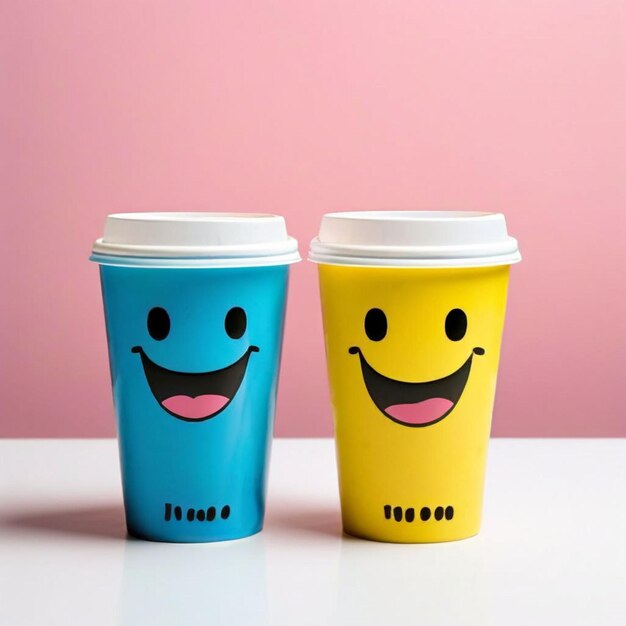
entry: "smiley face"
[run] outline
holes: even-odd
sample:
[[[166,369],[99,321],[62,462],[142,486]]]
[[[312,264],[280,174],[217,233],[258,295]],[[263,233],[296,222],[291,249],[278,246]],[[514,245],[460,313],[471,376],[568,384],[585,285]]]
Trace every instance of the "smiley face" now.
[[[172,370],[158,364],[149,357],[142,346],[137,345],[131,348],[131,352],[139,354],[147,382],[155,399],[166,412],[178,419],[191,422],[201,422],[214,417],[226,409],[235,396],[242,383],[251,354],[260,350],[258,346],[250,345],[237,360],[222,368],[205,372],[184,372]],[[171,319],[166,309],[158,306],[151,308],[147,315],[146,324],[149,335],[156,342],[166,341],[171,329]],[[224,320],[224,332],[230,339],[239,340],[244,336],[247,326],[247,315],[242,307],[236,306],[229,309]]]
[[[448,416],[456,406],[464,390],[471,372],[474,355],[482,356],[486,353],[483,347],[476,346],[459,368],[444,377],[422,382],[410,382],[389,377],[376,370],[367,360],[360,346],[352,346],[348,349],[350,354],[359,356],[360,365],[364,383],[371,400],[383,415],[399,425],[410,427],[422,427],[434,425]],[[370,308],[364,319],[364,330],[368,340],[377,343],[383,341],[387,335],[389,324],[386,313],[380,308]],[[448,341],[459,342],[465,337],[468,325],[468,317],[462,308],[453,308],[447,314],[442,324]]]

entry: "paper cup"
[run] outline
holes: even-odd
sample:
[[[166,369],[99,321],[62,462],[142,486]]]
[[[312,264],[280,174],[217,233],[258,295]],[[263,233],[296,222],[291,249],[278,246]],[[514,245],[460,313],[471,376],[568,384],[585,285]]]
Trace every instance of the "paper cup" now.
[[[263,523],[267,462],[272,433],[289,264],[299,260],[296,241],[287,236],[283,218],[269,215],[202,213],[139,213],[108,216],[104,237],[96,242],[91,259],[99,263],[118,433],[127,528],[132,535],[151,540],[178,542],[202,542],[241,538],[260,531]]]
[[[480,528],[486,456],[491,422],[510,265],[520,260],[516,241],[508,236],[502,214],[451,212],[356,212],[325,215],[319,237],[312,242],[310,260],[318,262],[329,377],[334,415],[343,527],[349,534],[373,540],[395,542],[434,542],[460,539],[477,534]]]

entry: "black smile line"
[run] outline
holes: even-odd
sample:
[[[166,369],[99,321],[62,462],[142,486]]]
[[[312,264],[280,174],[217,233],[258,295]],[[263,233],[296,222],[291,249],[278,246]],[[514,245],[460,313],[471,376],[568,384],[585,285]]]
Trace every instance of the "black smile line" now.
[[[216,416],[227,408],[237,392],[243,379],[251,353],[260,351],[257,346],[250,346],[243,355],[237,361],[222,369],[201,373],[173,371],[160,366],[149,358],[141,346],[134,346],[130,351],[140,355],[147,382],[155,398],[163,410],[180,420],[192,422],[200,422]],[[167,409],[162,403],[167,399],[177,395],[183,395],[193,398],[204,394],[218,394],[228,398],[228,402],[218,411],[200,418],[189,418],[181,416]]]
[[[349,348],[349,353],[359,355],[363,378],[369,395],[376,406],[386,417],[398,424],[411,427],[423,427],[432,425],[444,419],[455,407],[464,389],[469,376],[474,355],[484,355],[485,351],[482,347],[475,347],[472,353],[459,369],[447,376],[436,380],[424,382],[409,382],[401,381],[384,376],[372,368],[367,361],[359,347],[354,346]],[[453,403],[449,410],[436,419],[425,423],[409,423],[400,420],[387,413],[387,409],[391,406],[399,404],[411,404],[421,402],[433,398],[444,398]]]

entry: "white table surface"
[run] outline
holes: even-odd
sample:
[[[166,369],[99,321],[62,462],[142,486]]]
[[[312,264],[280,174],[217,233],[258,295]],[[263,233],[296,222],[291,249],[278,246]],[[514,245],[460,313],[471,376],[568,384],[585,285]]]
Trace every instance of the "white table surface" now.
[[[149,543],[125,537],[116,444],[110,440],[0,440],[0,625],[5,626],[121,624],[125,626],[241,624],[370,624],[399,626],[409,624],[552,625],[626,625],[626,440],[498,440],[491,445],[483,532],[477,537],[460,542],[426,545],[391,545],[358,540],[341,535],[332,440],[277,440],[274,445],[265,531],[251,538],[234,542],[184,545]]]

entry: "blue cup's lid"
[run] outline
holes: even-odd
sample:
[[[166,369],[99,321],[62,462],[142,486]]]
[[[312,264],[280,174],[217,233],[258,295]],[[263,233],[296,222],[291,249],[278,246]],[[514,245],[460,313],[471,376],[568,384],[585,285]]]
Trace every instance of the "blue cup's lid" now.
[[[300,260],[296,239],[288,236],[284,218],[278,215],[253,213],[185,212],[154,212],[150,213],[122,213],[109,215],[106,219],[104,235],[94,243],[90,260],[105,265],[149,267],[246,267],[280,265],[294,263]]]
[[[513,264],[521,260],[516,239],[508,235],[504,214],[498,213],[451,211],[356,211],[332,213],[323,216],[319,234],[311,243],[309,260],[323,264],[374,267],[418,267],[431,268],[492,266]]]

